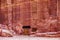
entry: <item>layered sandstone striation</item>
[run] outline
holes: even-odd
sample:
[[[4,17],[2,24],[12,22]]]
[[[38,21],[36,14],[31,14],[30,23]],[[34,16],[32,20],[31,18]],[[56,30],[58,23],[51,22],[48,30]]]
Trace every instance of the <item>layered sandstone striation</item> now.
[[[25,26],[28,26],[29,25],[33,28],[37,28],[38,30],[38,32],[51,32],[60,31],[59,27],[60,29],[60,27],[59,23],[60,25],[59,21],[60,23],[59,19],[60,21],[60,17],[59,14],[60,16],[59,9],[60,11],[59,5],[60,7],[59,3],[60,1],[57,0],[10,0],[9,1],[7,0],[3,1],[5,0],[1,0],[1,2],[0,6],[1,4],[0,8],[1,6],[0,11],[1,11],[0,14],[0,20],[1,18],[0,23],[3,24],[7,24],[5,25],[10,26],[14,28],[14,25],[15,27],[17,23],[21,24]],[[58,5],[57,2],[57,1],[58,1]],[[57,6],[58,6],[58,7],[57,8]],[[58,11],[58,12],[57,13],[57,11]]]

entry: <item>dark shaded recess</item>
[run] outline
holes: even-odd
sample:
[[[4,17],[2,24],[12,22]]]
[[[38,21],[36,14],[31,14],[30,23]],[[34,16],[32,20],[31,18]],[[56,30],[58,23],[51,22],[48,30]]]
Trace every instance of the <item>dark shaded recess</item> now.
[[[4,0],[0,0],[0,24],[3,24],[5,20],[5,17],[3,13],[2,12],[1,7],[1,3],[5,3],[5,1]]]
[[[37,28],[32,28],[32,32],[36,32],[37,30]]]
[[[5,22],[5,18],[3,12],[2,14],[0,9],[0,24],[3,24]]]
[[[12,5],[14,2],[14,0],[11,0]]]
[[[57,16],[57,0],[50,0],[49,10],[49,14],[55,16]]]
[[[30,26],[25,26],[21,27],[24,29],[28,28],[29,29],[32,27]]]

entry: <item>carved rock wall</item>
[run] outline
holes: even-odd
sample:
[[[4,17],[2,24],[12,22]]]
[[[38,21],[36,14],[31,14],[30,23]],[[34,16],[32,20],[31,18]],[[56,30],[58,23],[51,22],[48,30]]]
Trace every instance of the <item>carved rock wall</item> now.
[[[46,18],[48,22],[50,16],[52,15],[54,17],[58,17],[56,16],[60,17],[60,16],[58,16],[60,13],[59,12],[58,10],[58,14],[57,16],[57,0],[24,0],[26,1],[22,0],[8,0],[10,1],[6,0],[7,1],[2,0],[1,3],[1,9],[0,7],[1,11],[0,13],[4,14],[5,20],[8,21],[4,23],[10,24],[15,23],[15,24],[20,23],[23,25],[31,25],[29,26],[34,27],[39,28],[37,29],[41,31],[40,32],[52,31],[50,30],[55,31],[56,31],[55,28],[55,26],[49,26],[49,24],[47,29],[47,26],[44,26],[45,20]],[[58,4],[58,9],[59,11],[60,10],[59,7],[59,6]],[[2,20],[4,21],[3,18]],[[58,3],[59,4],[59,1]],[[56,21],[56,23],[57,23],[57,22]],[[56,25],[57,27],[57,24]]]

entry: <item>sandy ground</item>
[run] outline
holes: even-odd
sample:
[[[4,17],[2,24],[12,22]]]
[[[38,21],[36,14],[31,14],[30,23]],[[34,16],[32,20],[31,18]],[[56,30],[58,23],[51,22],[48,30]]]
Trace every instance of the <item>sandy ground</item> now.
[[[20,35],[22,36],[18,36],[10,37],[0,37],[0,40],[60,40],[60,38],[52,38],[42,37],[38,37],[26,36]]]

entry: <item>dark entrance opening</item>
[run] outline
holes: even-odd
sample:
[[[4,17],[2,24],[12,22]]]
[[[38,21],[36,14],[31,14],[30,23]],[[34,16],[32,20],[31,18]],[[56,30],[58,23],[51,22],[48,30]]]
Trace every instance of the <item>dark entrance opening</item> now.
[[[30,30],[31,26],[25,26],[21,27],[23,28],[23,34],[25,35],[29,35],[30,34]]]

